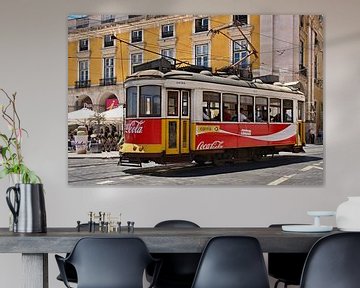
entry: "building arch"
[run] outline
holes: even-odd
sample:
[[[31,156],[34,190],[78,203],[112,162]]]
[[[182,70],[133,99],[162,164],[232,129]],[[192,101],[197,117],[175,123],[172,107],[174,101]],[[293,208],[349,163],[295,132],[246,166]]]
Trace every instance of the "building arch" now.
[[[120,100],[118,96],[113,92],[107,91],[100,95],[98,103],[99,111],[103,111],[115,108],[120,104]]]
[[[83,108],[94,109],[94,103],[90,96],[86,95],[79,95],[81,96],[76,96],[75,103],[74,102],[75,110],[78,110]]]
[[[76,95],[69,95],[68,100],[69,105],[68,106],[68,112],[75,111],[83,108],[85,107],[94,110],[94,102],[95,104],[93,97],[89,94],[80,94]]]

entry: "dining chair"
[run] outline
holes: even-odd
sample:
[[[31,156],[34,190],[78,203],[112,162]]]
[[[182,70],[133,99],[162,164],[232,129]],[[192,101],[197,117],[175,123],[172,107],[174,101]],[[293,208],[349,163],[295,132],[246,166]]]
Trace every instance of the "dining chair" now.
[[[68,282],[75,283],[77,283],[77,274],[75,269],[74,266],[67,262],[64,263],[64,268],[65,272]],[[84,223],[80,224],[80,229],[89,229],[89,224],[87,223]],[[58,280],[63,282],[63,279],[60,273],[56,278]],[[95,223],[95,225],[94,229],[99,229],[99,224],[97,223]],[[69,255],[69,253],[67,253],[66,256],[67,258]]]
[[[300,285],[300,281],[302,272],[307,255],[307,253],[268,253],[268,275],[278,280],[274,283],[274,288],[277,288],[280,283],[283,283],[284,287],[285,288],[289,285]],[[280,227],[286,224],[273,224],[268,227],[273,228]]]
[[[154,287],[159,288],[190,288],[192,284],[196,271],[201,255],[200,253],[156,253],[158,254],[151,254],[158,259],[161,259],[162,263],[161,269],[158,276]],[[186,220],[166,220],[156,224],[154,229],[159,229],[168,228],[172,229],[181,228],[196,228],[194,229],[201,228],[196,223]],[[153,272],[152,265],[147,271],[147,277],[151,279]]]
[[[360,287],[360,232],[346,232],[344,233],[338,233],[323,237],[314,244],[310,251],[305,264],[301,280],[300,288],[356,288]]]
[[[193,288],[269,288],[269,283],[265,264],[260,244],[256,238],[245,236],[220,236],[213,238],[209,241],[202,254],[192,287]]]
[[[69,256],[65,258],[56,254],[55,256],[61,276],[66,287],[71,288],[65,272],[65,263],[69,263],[74,266],[77,274],[77,288],[91,288],[95,287],[108,288],[143,288],[143,275],[146,268],[149,264],[156,262],[159,264],[159,261],[155,260],[150,254],[144,242],[138,238],[106,238],[108,237],[94,238],[89,237],[80,239],[76,244]],[[154,281],[156,281],[156,277],[160,266],[156,264],[154,275]],[[149,287],[154,287],[152,282]]]

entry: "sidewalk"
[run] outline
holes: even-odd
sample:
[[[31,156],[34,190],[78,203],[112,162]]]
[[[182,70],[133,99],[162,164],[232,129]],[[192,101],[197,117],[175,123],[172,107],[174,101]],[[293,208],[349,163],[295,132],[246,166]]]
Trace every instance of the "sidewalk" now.
[[[119,152],[117,151],[113,151],[109,152],[93,153],[88,152],[87,154],[78,154],[74,152],[68,152],[68,158],[78,159],[89,158],[101,158],[105,159],[112,158],[119,158]]]

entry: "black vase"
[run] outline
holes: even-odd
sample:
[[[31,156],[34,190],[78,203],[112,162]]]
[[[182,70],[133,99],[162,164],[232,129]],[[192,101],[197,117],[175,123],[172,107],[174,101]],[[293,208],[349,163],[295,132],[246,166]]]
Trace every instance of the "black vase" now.
[[[23,233],[43,233],[47,232],[46,217],[45,201],[44,197],[43,184],[15,184],[15,186],[9,187],[6,192],[6,200],[9,207],[13,215],[14,220],[13,223],[13,231]]]

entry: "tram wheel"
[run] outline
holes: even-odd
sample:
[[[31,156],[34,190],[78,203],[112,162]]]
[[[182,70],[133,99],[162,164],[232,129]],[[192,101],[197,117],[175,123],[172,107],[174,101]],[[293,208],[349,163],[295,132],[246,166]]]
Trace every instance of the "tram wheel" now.
[[[264,154],[263,151],[259,150],[254,150],[252,154],[251,160],[254,161],[259,161],[263,158]]]
[[[207,164],[205,163],[209,160],[205,157],[198,156],[194,158],[194,160],[196,163],[197,164],[200,166],[203,166]]]

